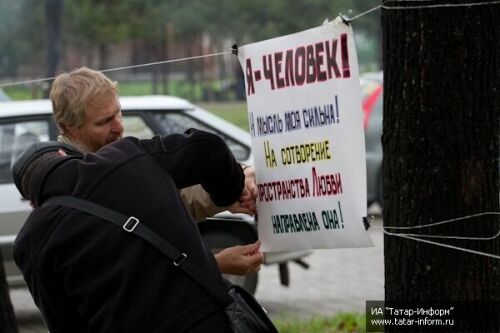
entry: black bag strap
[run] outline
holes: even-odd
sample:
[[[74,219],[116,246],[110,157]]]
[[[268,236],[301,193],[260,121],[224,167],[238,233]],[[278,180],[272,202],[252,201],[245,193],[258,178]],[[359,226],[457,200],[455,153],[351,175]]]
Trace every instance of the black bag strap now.
[[[132,216],[129,217],[125,215],[108,208],[77,197],[65,196],[54,196],[45,201],[41,206],[54,205],[58,205],[76,209],[98,217],[119,227],[125,232],[132,233],[153,245],[155,247],[172,261],[173,265],[181,269],[185,272],[204,289],[210,295],[219,302],[225,305],[231,302],[225,291],[213,284],[208,280],[204,278],[205,275],[199,270],[197,266],[192,264],[187,255],[179,250],[144,224],[138,219]]]

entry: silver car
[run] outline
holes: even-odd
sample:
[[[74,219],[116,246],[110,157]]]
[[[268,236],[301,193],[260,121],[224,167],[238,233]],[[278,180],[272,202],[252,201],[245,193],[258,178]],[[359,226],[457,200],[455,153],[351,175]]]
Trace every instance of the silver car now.
[[[0,87],[0,101],[9,101],[10,99],[10,98]]]
[[[38,141],[55,140],[57,136],[57,129],[52,117],[50,100],[34,100],[32,101],[22,101],[0,102],[0,243],[8,280],[11,287],[25,284],[12,259],[11,248],[16,235],[30,212],[30,204],[21,197],[11,179],[10,166],[21,151],[31,144]],[[143,96],[139,97],[121,97],[120,102],[122,107],[125,135],[141,138],[149,138],[156,134],[180,133],[191,127],[214,132],[223,138],[237,159],[243,163],[252,164],[251,141],[249,133],[213,114],[180,98],[169,96]],[[200,231],[211,249],[215,252],[230,246],[252,243],[257,239],[256,225],[252,217],[244,214],[234,214],[224,212],[198,224]],[[296,252],[280,252],[266,253],[265,264],[278,264],[281,279],[284,284],[289,283],[287,263],[292,260],[306,267],[308,266],[301,260],[312,251],[298,251]],[[227,277],[252,292],[256,290],[258,277],[256,273],[243,277],[231,276]]]

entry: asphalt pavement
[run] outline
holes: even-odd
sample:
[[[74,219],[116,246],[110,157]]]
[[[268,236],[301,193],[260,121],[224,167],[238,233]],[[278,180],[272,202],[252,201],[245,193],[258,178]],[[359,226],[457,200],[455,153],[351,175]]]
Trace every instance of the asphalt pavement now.
[[[289,264],[290,274],[290,285],[286,287],[280,284],[277,265],[263,266],[259,274],[259,282],[256,293],[256,297],[268,311],[272,318],[308,318],[319,315],[330,316],[340,312],[353,312],[364,313],[366,300],[383,300],[384,294],[384,275],[382,223],[378,207],[371,207],[368,214],[376,217],[369,232],[375,247],[363,248],[316,250],[305,259],[311,268],[305,269],[294,263]],[[27,289],[15,289],[10,292],[19,325],[19,333],[43,333],[47,332],[40,315]]]
[[[290,318],[308,318],[319,315],[330,316],[340,312],[353,312],[364,313],[366,300],[384,300],[384,270],[382,221],[378,216],[369,231],[375,247],[363,248],[316,250],[304,260],[311,266],[306,270],[293,263],[289,264],[290,274],[290,287],[285,287],[280,284],[276,266],[266,266],[261,269],[256,297],[268,311],[271,317]]]

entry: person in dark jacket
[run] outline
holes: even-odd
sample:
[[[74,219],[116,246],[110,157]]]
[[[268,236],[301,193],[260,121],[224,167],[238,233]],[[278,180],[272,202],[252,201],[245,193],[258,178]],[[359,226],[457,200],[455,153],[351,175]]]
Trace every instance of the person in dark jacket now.
[[[217,205],[226,206],[236,202],[245,192],[244,173],[223,141],[216,135],[197,130],[191,130],[184,134],[176,134],[144,140],[128,137],[107,145],[95,153],[84,155],[72,151],[60,143],[40,143],[21,155],[13,167],[14,180],[22,195],[32,202],[34,209],[16,238],[13,250],[14,258],[51,333],[66,332],[231,332],[223,305],[211,298],[206,291],[170,262],[168,258],[144,240],[96,217],[71,208],[43,204],[50,196],[69,195],[93,202],[139,220],[187,255],[187,259],[204,272],[207,280],[223,288],[224,282],[211,252],[206,248],[197,228],[180,199],[178,189],[200,183]]]
[[[54,119],[60,132],[58,141],[72,145],[76,149],[83,153],[94,152],[106,145],[123,137],[124,127],[118,92],[118,83],[113,81],[102,73],[82,66],[67,73],[60,73],[52,84],[50,95]],[[242,166],[246,177],[245,182],[249,195],[236,203],[228,207],[217,206],[199,184],[180,189],[180,195],[188,211],[197,222],[203,220],[225,210],[235,213],[244,213],[252,215],[256,213],[255,200],[257,196],[257,189],[255,181],[255,171],[253,166]],[[258,241],[254,243],[228,247],[217,253],[215,257],[221,271],[227,274],[244,275],[258,271],[264,260],[263,252],[258,251],[260,244]],[[254,255],[248,256],[244,254],[252,251]]]

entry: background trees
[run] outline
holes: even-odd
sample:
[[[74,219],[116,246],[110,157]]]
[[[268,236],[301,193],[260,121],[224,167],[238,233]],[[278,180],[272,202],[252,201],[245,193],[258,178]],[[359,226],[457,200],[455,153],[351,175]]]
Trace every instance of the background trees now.
[[[306,0],[302,1],[278,0],[270,2],[262,0],[246,1],[222,0],[163,1],[155,0],[115,0],[111,1],[81,0],[76,1],[50,0],[41,1],[29,0],[8,1],[0,0],[0,78],[23,76],[41,77],[50,71],[54,56],[42,61],[50,51],[61,49],[61,62],[58,68],[65,69],[80,64],[102,69],[109,67],[130,65],[135,60],[158,61],[169,53],[178,53],[182,47],[194,53],[194,45],[200,42],[202,35],[209,36],[211,45],[229,47],[233,41],[243,44],[299,31],[319,25],[326,18],[332,19],[340,12],[346,13],[351,8],[355,14],[378,5],[379,0],[340,0],[335,2],[324,0]],[[379,39],[380,31],[372,28],[379,26],[379,13],[362,17],[356,21],[356,33],[359,37],[361,61],[375,68],[378,51],[371,41]],[[119,63],[108,64],[111,49],[124,43],[133,43],[135,50],[128,59],[119,59]],[[60,42],[44,32],[58,22],[58,9],[61,13],[61,37]],[[46,12],[44,6],[57,9]]]
[[[490,211],[499,211],[500,94],[500,32],[498,25],[500,18],[500,6],[496,5],[418,9],[383,10],[384,98],[383,150],[384,154],[384,209],[383,218],[385,226],[415,226]],[[386,300],[412,302],[433,301],[500,301],[499,277],[500,261],[489,258],[395,237],[384,237]],[[491,237],[499,231],[499,220],[497,216],[483,216],[476,218],[430,228],[399,231],[411,233],[471,237]],[[500,242],[498,238],[487,241],[477,241],[458,239],[430,239],[457,246],[497,254],[500,248]],[[397,2],[400,7],[411,6],[414,2]],[[492,331],[498,331],[499,327],[494,326]],[[485,320],[474,324],[489,323]]]

